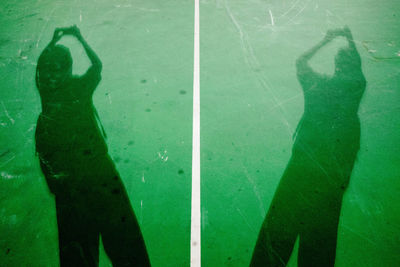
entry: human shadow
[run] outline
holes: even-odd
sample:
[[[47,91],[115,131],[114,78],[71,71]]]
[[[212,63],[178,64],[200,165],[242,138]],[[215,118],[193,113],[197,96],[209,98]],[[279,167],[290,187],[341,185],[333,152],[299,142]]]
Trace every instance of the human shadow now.
[[[105,135],[92,100],[92,96],[101,79],[102,62],[86,42],[77,27],[73,27],[56,29],[52,40],[39,57],[36,72],[36,83],[41,99],[42,111],[38,118],[35,136],[36,148],[41,168],[50,190],[55,196],[58,231],[60,266],[99,266],[99,239],[101,235],[105,250],[114,266],[150,266],[149,260],[142,234],[130,203],[127,193],[114,164],[108,153],[108,149],[105,140]],[[68,48],[56,43],[65,35],[74,36],[82,45],[92,64],[85,74],[79,77],[72,75],[72,58]]]
[[[281,179],[261,228],[253,254],[250,266],[286,266],[291,255],[295,241],[299,235],[298,266],[302,267],[319,266],[327,267],[334,266],[336,252],[337,232],[343,196],[348,184],[360,145],[360,122],[357,112],[366,86],[366,82],[361,67],[361,59],[358,53],[349,28],[330,30],[322,41],[304,54],[297,61],[297,76],[304,92],[304,113],[298,125],[295,135],[295,140],[292,150],[292,155]],[[339,50],[335,58],[335,73],[330,77],[314,72],[307,62],[317,53],[317,51],[337,36],[344,36],[348,42],[348,47]]]

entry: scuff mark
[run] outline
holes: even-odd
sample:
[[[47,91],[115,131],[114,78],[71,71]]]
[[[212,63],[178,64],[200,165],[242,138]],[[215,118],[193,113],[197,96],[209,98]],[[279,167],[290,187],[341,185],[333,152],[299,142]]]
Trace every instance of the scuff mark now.
[[[365,49],[372,58],[378,61],[393,60],[398,60],[398,57],[400,57],[400,50],[396,52],[392,51],[390,52],[393,53],[392,56],[379,56],[378,53],[379,51],[376,49],[369,48],[372,42],[370,41],[362,41],[361,43],[363,48]],[[387,46],[391,47],[395,47],[395,43],[392,41],[387,44]]]
[[[19,178],[17,177],[19,176],[15,175],[5,172],[1,172],[0,175],[3,179],[11,180],[12,179]]]
[[[153,9],[143,8],[138,8],[139,10],[149,12],[158,12],[161,10],[157,9]]]
[[[161,152],[156,152],[158,153],[158,157],[163,161],[166,162],[168,160],[167,151],[168,150],[164,150],[162,155]]]
[[[36,124],[32,124],[31,127],[26,131],[28,132],[32,132],[35,128]]]

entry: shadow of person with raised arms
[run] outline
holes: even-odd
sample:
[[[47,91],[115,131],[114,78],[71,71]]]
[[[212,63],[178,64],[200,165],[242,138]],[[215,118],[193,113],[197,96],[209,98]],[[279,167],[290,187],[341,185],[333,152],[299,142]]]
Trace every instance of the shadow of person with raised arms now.
[[[282,177],[260,231],[250,266],[286,266],[291,255],[295,241],[299,235],[298,266],[303,267],[319,266],[323,267],[334,266],[336,253],[337,233],[343,195],[348,184],[360,145],[360,124],[357,112],[366,86],[366,82],[361,67],[361,61],[349,29],[345,27],[344,29],[330,30],[321,42],[301,56],[297,61],[297,75],[304,94],[304,113],[297,127],[291,158]],[[319,50],[337,36],[344,36],[348,41],[348,47],[340,49],[335,57],[335,72],[331,77],[314,72],[308,62]]]
[[[104,139],[105,135],[92,100],[92,96],[101,79],[102,62],[82,37],[78,28],[74,27],[56,29],[52,40],[39,57],[36,72],[36,85],[41,97],[42,111],[38,118],[35,136],[36,148],[42,170],[50,190],[55,196],[58,231],[60,266],[99,266],[99,238],[101,234],[105,250],[114,266],[150,266],[145,244],[137,221],[124,186],[110,156]],[[92,65],[83,76],[77,77],[72,75],[72,59],[69,49],[56,43],[65,35],[74,36],[83,46]]]

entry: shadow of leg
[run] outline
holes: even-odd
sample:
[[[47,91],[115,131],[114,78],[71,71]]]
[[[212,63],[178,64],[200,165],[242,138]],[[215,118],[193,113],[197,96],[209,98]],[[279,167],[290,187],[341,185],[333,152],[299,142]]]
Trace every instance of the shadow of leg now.
[[[320,201],[320,205],[316,206],[306,220],[306,224],[300,235],[300,240],[298,256],[298,267],[312,267],[316,266],[325,267],[334,266],[336,253],[337,235],[338,224],[340,215],[341,197],[334,198],[330,198],[326,196]]]
[[[102,181],[103,185],[99,191],[98,201],[100,202],[101,212],[98,216],[100,223],[100,230],[105,250],[114,266],[150,266],[150,262],[140,228],[124,186],[111,160],[107,159],[103,166],[108,165],[107,169],[103,168],[103,174]]]
[[[291,174],[291,169],[290,166],[285,173],[279,185],[274,197],[270,208],[261,228],[253,254],[250,266],[254,267],[269,266],[285,266],[289,260],[299,231],[299,216],[300,206],[302,202],[296,188],[292,183],[293,177],[298,177]]]
[[[83,209],[86,205],[82,204],[79,200],[66,198],[56,197],[56,205],[59,241],[60,265],[61,267],[68,266],[98,266],[99,250],[99,232],[93,223],[94,219],[90,214]]]

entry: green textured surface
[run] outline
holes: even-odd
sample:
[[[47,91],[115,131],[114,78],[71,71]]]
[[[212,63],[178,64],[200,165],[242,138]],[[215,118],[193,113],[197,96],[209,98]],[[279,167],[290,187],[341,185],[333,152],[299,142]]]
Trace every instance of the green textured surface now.
[[[303,95],[296,77],[295,60],[324,37],[326,30],[348,25],[352,31],[360,54],[367,86],[359,111],[361,123],[361,147],[343,203],[339,226],[336,266],[399,266],[400,230],[400,145],[399,101],[400,4],[395,0],[379,2],[368,0],[347,1],[307,0],[264,1],[206,0],[200,2],[201,22],[201,139],[202,205],[202,266],[248,266],[260,227],[291,154],[294,132],[303,112]],[[40,112],[40,100],[34,84],[34,76],[37,58],[50,39],[54,28],[76,24],[103,62],[102,80],[94,95],[94,102],[108,136],[108,147],[127,190],[141,228],[153,266],[189,266],[189,261],[193,48],[193,1],[116,1],[99,1],[3,0],[0,7],[0,266],[58,266],[57,229],[54,202],[40,171],[37,158],[34,154],[34,134],[37,117]],[[334,72],[333,55],[346,42],[338,40],[322,50],[311,63],[315,70],[330,74]],[[64,44],[70,47],[74,58],[74,73],[82,74],[89,64],[80,47],[73,39],[65,39]],[[103,251],[100,260],[102,266],[111,266]],[[293,256],[288,266],[296,266],[296,260]]]
[[[344,196],[339,226],[336,266],[398,266],[400,262],[398,251],[400,246],[399,213],[400,163],[399,148],[400,130],[399,107],[400,27],[400,4],[396,1],[377,2],[368,0],[348,1],[247,1],[222,0],[218,1],[202,1],[201,6],[201,90],[202,204],[202,260],[204,266],[248,266],[261,224],[269,207],[277,185],[290,158],[293,141],[292,137],[303,111],[303,94],[296,76],[295,60],[322,39],[328,29],[342,27],[347,24],[351,29],[362,59],[362,68],[367,81],[367,87],[358,113],[361,121],[361,147],[348,188]],[[334,56],[338,48],[346,43],[338,39],[319,53],[311,62],[313,68],[322,73],[332,74],[334,70]],[[293,256],[288,266],[296,266],[296,260]],[[275,20],[272,26],[270,12]]]
[[[150,258],[153,266],[189,266],[191,155],[193,37],[193,3],[186,1],[48,1],[2,1],[0,5],[0,156],[0,196],[0,266],[58,266],[57,229],[54,202],[39,168],[38,160],[34,153],[34,135],[37,117],[40,112],[40,99],[34,84],[35,68],[38,56],[50,40],[55,28],[77,24],[83,35],[103,62],[102,80],[94,95],[94,103],[107,134],[109,151],[123,180],[142,230]],[[89,63],[81,47],[70,36],[61,42],[71,49],[74,61],[74,73],[82,75]],[[103,252],[100,259],[101,266],[110,266]]]

